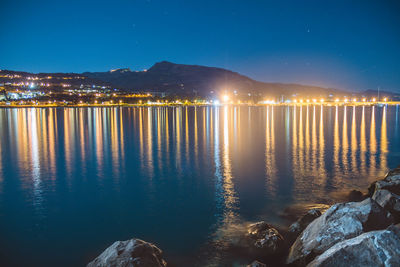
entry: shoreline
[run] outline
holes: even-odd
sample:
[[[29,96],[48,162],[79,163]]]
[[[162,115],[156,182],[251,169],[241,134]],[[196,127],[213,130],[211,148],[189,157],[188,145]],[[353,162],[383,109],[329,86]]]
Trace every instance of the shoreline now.
[[[255,106],[259,107],[266,106],[291,106],[289,107],[318,106],[330,107],[339,106],[346,106],[352,107],[356,106],[360,107],[383,106],[393,106],[400,105],[400,101],[395,102],[387,102],[365,103],[305,103],[299,104],[299,103],[265,104],[253,104],[241,103],[233,104],[229,103],[225,104],[206,104],[184,103],[181,104],[177,103],[171,103],[149,104],[119,104],[121,103],[113,104],[67,104],[63,105],[57,104],[42,104],[32,105],[14,104],[12,105],[0,104],[0,108],[5,108],[3,109],[12,108],[96,108],[119,107],[180,107],[184,106],[197,107],[203,107],[234,106]]]
[[[242,260],[248,259],[248,267],[283,266],[351,266],[355,265],[376,266],[400,266],[400,165],[387,173],[384,178],[371,183],[369,187],[365,189],[366,194],[354,189],[347,194],[348,201],[325,207],[317,207],[318,203],[303,214],[298,216],[288,228],[269,224],[268,222],[262,221],[247,225],[243,233],[238,233],[238,238],[231,240],[229,247],[221,252],[228,257],[235,257]],[[126,266],[123,264],[132,260],[141,263],[134,266],[145,267],[149,266],[164,267],[177,266],[163,257],[162,250],[155,245],[142,240],[133,238],[125,241],[116,241],[86,266],[90,267],[112,266]]]

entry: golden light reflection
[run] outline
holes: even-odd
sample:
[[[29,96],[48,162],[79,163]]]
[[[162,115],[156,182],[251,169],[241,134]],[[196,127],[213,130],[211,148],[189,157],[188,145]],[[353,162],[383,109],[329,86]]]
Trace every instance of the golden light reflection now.
[[[198,142],[199,144],[198,133],[198,121],[197,116],[198,118],[197,109],[199,108],[195,107],[194,110],[194,145],[195,161],[197,166],[199,163],[198,153],[199,147]]]
[[[343,120],[342,133],[342,163],[344,175],[348,173],[350,169],[349,168],[348,155],[349,149],[348,138],[347,119],[347,106],[344,106]]]
[[[162,124],[161,108],[157,108],[156,111],[156,120],[157,138],[157,160],[158,168],[160,171],[162,170],[163,162],[164,161],[160,160],[162,157],[162,144],[161,140],[162,128],[163,122]]]
[[[185,107],[185,159],[188,160],[189,160],[190,155],[189,152],[189,129],[188,120],[189,122],[188,113],[188,107]]]
[[[311,136],[312,150],[311,157],[312,155],[312,162],[311,171],[315,177],[316,176],[318,175],[317,162],[317,155],[318,151],[317,150],[318,142],[316,128],[316,106],[313,106],[312,123],[312,132]],[[320,179],[316,182],[320,182],[319,183],[323,181],[324,180]]]
[[[181,172],[181,152],[182,154],[181,147],[181,126],[182,120],[181,111],[181,107],[177,107],[175,110],[175,118],[176,142],[175,140],[176,148],[176,166],[179,172],[180,174]]]
[[[140,156],[141,170],[145,169],[144,168],[144,139],[143,114],[143,107],[140,107],[139,110],[139,144]]]
[[[358,148],[358,144],[356,128],[357,127],[356,120],[356,106],[353,106],[352,117],[351,137],[351,167],[353,172],[357,170],[357,159],[356,157]]]
[[[122,109],[120,109],[119,116],[120,133],[120,137],[119,140],[120,146],[121,162],[124,162],[124,130],[123,122]]]
[[[307,106],[306,111],[306,116],[305,133],[305,145],[304,149],[305,159],[306,162],[310,162],[310,131],[309,114],[309,106]],[[309,163],[308,165],[307,163],[307,167],[310,167]]]
[[[302,106],[300,106],[299,116],[300,114],[299,123],[299,140],[298,144],[299,144],[298,152],[299,150],[298,155],[299,169],[298,169],[300,176],[304,176],[305,172],[304,165],[305,167],[304,156],[304,140],[303,121],[303,115]]]
[[[367,167],[366,162],[367,144],[366,135],[365,116],[365,106],[363,106],[362,109],[361,121],[360,132],[360,174],[364,176],[365,176],[367,172],[366,167]]]
[[[333,154],[333,158],[335,173],[336,176],[339,175],[340,166],[339,161],[340,142],[339,135],[339,131],[338,112],[338,106],[336,106],[335,109],[335,113],[334,132],[334,146],[333,150],[334,150]]]
[[[325,144],[324,125],[324,108],[321,104],[320,116],[319,133],[319,161],[318,172],[322,180],[323,179],[325,180],[320,184],[325,184],[325,181],[327,176],[325,166]]]
[[[375,115],[375,108],[373,105],[371,113],[370,133],[370,143],[369,145],[370,149],[370,153],[369,157],[370,161],[370,175],[374,175],[376,172],[376,160],[377,146],[376,142],[377,142],[376,138],[376,134]]]
[[[118,177],[120,172],[119,163],[120,163],[119,152],[119,140],[117,120],[117,109],[112,109],[111,112],[110,117],[111,137],[111,153],[112,161],[113,171],[116,175],[114,176]],[[80,145],[82,145],[82,147],[84,147],[84,143]]]
[[[292,130],[292,160],[293,170],[298,169],[299,160],[297,151],[298,153],[297,133],[298,135],[297,128],[297,113],[296,115],[297,108],[295,105],[293,108],[293,112],[292,125],[293,123]],[[293,173],[295,174],[298,173],[294,171]]]
[[[149,107],[148,109],[147,107],[147,130],[146,128],[147,134],[146,142],[147,144],[147,156],[146,160],[147,162],[147,167],[149,178],[153,178],[154,176],[154,167],[153,148],[153,137],[152,116],[152,112],[153,108]]]
[[[225,210],[224,223],[232,223],[236,219],[235,206],[237,199],[232,178],[232,173],[230,157],[229,151],[230,153],[229,133],[228,106],[224,106],[224,131],[223,164],[223,175],[224,179],[223,186],[224,190],[225,206],[226,212]]]
[[[103,123],[102,112],[102,108],[95,108],[95,134],[96,154],[97,166],[98,174],[101,174],[103,169]]]
[[[40,120],[37,119],[37,113],[40,111],[36,109],[30,109],[30,118],[28,121],[28,127],[30,143],[29,147],[31,152],[32,171],[33,189],[34,198],[32,203],[37,210],[41,204],[42,200],[41,177],[41,172],[40,174],[41,166],[40,161],[39,148],[38,127],[40,127]]]
[[[387,133],[386,116],[387,110],[387,106],[385,106],[383,107],[382,118],[381,131],[380,150],[380,168],[384,170],[388,169],[387,162],[388,144]]]
[[[275,150],[275,145],[274,122],[274,108],[275,107],[271,106],[271,116],[269,113],[270,106],[267,106],[266,114],[265,139],[266,146],[265,151],[266,177],[267,191],[272,195],[276,195],[276,190],[275,186],[276,182],[276,173]]]

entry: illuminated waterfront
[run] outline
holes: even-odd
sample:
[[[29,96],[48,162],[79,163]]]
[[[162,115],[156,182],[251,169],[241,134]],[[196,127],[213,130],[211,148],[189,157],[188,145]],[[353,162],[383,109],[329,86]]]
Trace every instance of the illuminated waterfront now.
[[[285,207],[300,203],[331,203],[342,198],[342,193],[354,189],[363,189],[400,161],[400,137],[399,106],[335,106],[307,105],[281,106],[244,106],[227,105],[220,106],[52,108],[0,109],[0,236],[1,264],[63,265],[83,265],[114,241],[137,237],[157,243],[172,262],[196,261],[206,245],[220,244],[232,227],[246,222],[264,219],[272,223],[286,223],[279,215]],[[218,262],[218,249],[209,260]]]

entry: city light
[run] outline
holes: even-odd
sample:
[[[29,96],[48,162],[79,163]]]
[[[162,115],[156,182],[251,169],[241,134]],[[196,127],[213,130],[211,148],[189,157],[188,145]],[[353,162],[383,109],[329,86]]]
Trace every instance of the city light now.
[[[228,95],[223,95],[222,100],[223,98],[223,102],[226,102],[230,100],[228,99],[230,99]]]

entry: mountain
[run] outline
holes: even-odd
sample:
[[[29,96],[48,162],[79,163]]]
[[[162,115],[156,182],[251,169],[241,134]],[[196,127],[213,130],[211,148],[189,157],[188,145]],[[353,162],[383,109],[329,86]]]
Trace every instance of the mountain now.
[[[237,94],[253,94],[267,96],[279,96],[284,95],[289,96],[294,94],[303,95],[310,95],[326,97],[330,94],[341,95],[352,95],[349,92],[332,89],[294,84],[272,83],[259,82],[240,74],[221,68],[192,65],[177,64],[165,61],[154,64],[150,69],[143,71],[131,71],[128,69],[119,69],[106,72],[86,72],[82,74],[87,77],[109,83],[118,88],[129,90],[142,91],[165,92],[173,94],[195,95],[206,96],[214,93],[223,92],[237,92]]]
[[[104,72],[86,72],[81,74],[73,73],[43,73],[35,74],[23,72],[0,70],[0,83],[6,83],[17,84],[21,82],[25,83],[37,80],[43,83],[48,83],[52,86],[58,86],[62,89],[67,83],[69,88],[73,89],[78,87],[105,86],[108,88],[116,88],[128,91],[147,92],[160,92],[174,95],[197,96],[207,97],[223,93],[236,94],[239,96],[247,96],[265,98],[271,97],[276,98],[283,96],[287,98],[294,96],[300,97],[328,97],[331,95],[335,97],[343,97],[378,96],[374,91],[356,92],[296,84],[274,83],[260,82],[235,72],[220,68],[194,65],[177,64],[165,61],[154,64],[149,70],[139,71],[133,71],[128,68],[115,69]],[[399,94],[381,91],[381,96],[385,95],[392,98],[399,98]]]

